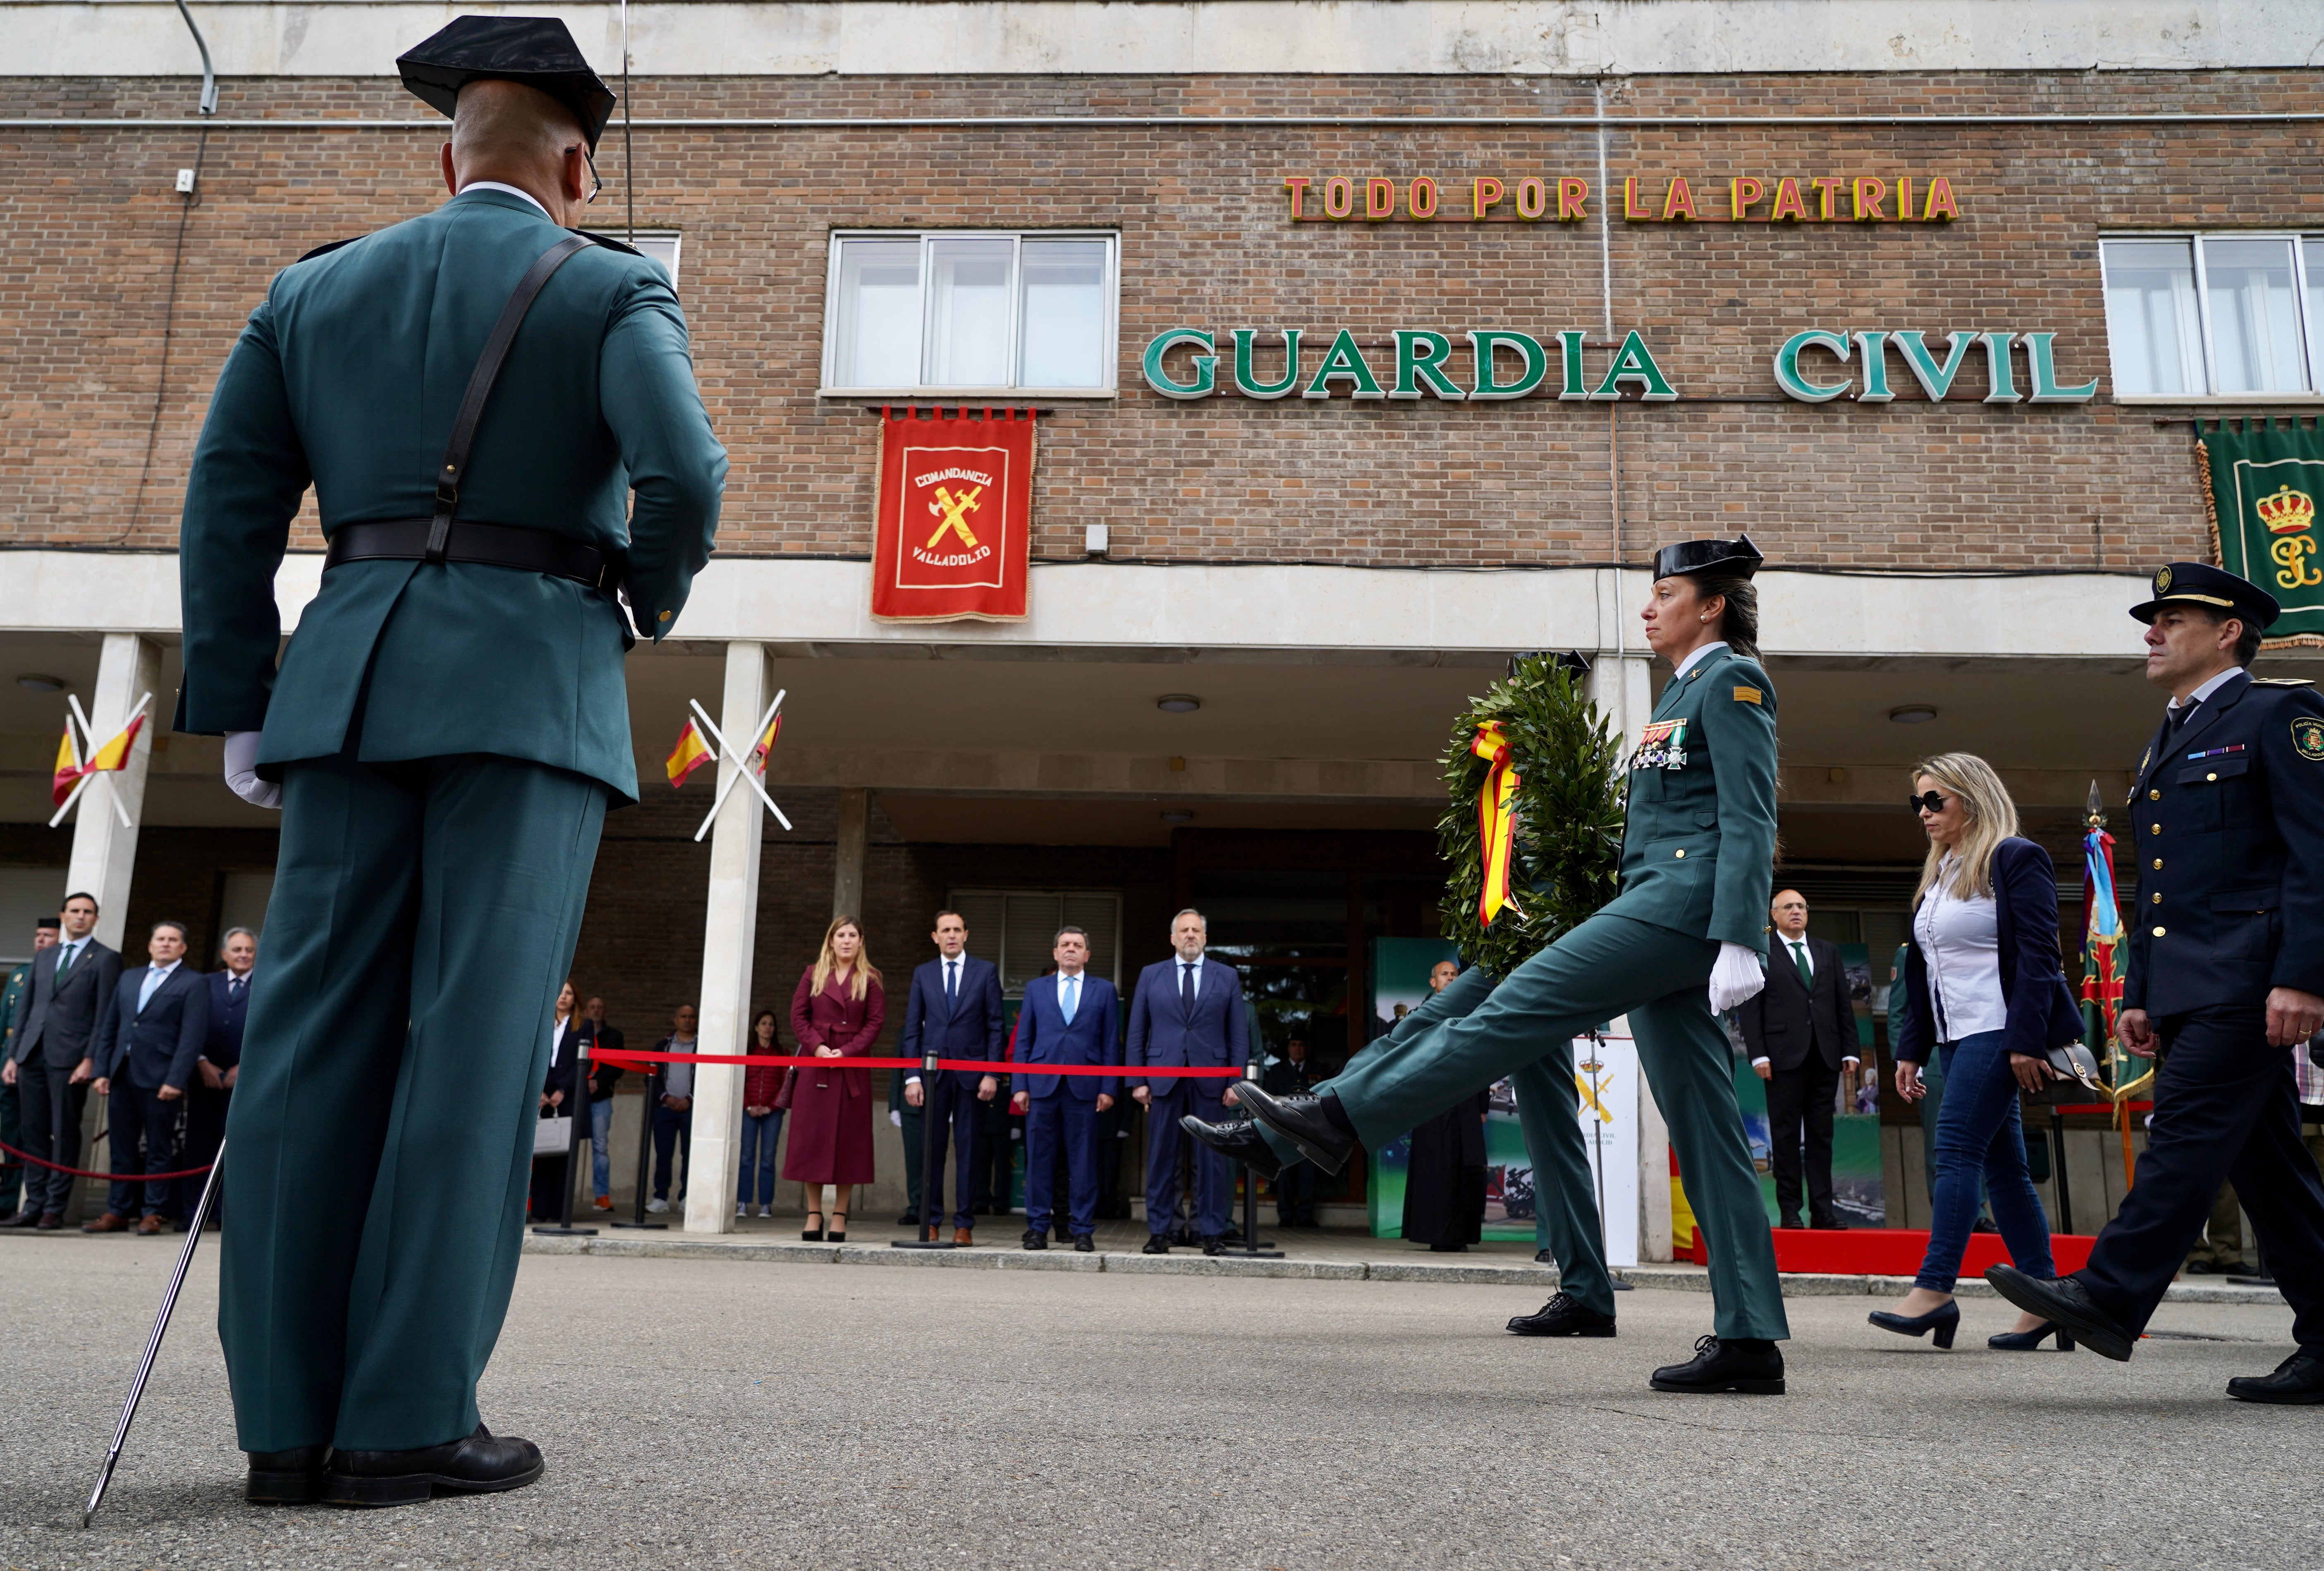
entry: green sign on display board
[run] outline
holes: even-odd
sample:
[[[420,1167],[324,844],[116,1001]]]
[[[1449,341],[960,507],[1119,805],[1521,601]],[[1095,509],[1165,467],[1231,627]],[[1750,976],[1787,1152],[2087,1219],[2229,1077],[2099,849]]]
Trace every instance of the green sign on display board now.
[[[2220,566],[2267,590],[2283,609],[2264,646],[2324,645],[2324,560],[2320,560],[2316,530],[2318,499],[2324,496],[2324,433],[2315,420],[2241,419],[2200,429],[2196,450]]]

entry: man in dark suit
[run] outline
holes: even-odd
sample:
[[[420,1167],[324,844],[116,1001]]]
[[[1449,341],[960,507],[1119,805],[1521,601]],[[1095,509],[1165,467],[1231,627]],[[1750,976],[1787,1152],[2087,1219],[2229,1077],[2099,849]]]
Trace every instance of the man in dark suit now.
[[[94,1089],[106,1097],[113,1181],[107,1211],[81,1229],[89,1234],[124,1231],[140,1203],[134,1175],[172,1171],[177,1120],[196,1061],[208,1040],[208,979],[183,965],[189,941],[184,924],[167,920],[153,926],[148,941],[149,964],[120,974],[108,1007],[101,1011],[92,1057],[97,1068]],[[135,1231],[147,1236],[164,1231],[161,1212],[171,1199],[170,1181],[151,1180],[143,1184],[143,1212]],[[137,1154],[141,1137],[143,1148],[142,1168]]]
[[[2171,563],[2154,574],[2152,597],[2130,613],[2145,624],[2147,680],[2172,694],[2165,719],[2140,761],[2129,799],[2138,878],[2118,1034],[2126,1049],[2156,1058],[2148,1143],[2117,1216],[2100,1231],[2084,1268],[2061,1279],[2040,1279],[2008,1265],[1987,1274],[2003,1298],[2061,1327],[2102,1356],[2126,1361],[2206,1220],[2223,1181],[2232,1181],[2252,1220],[2265,1260],[2292,1311],[2295,1350],[2273,1373],[2231,1379],[2226,1392],[2236,1400],[2292,1405],[2324,1404],[2324,1184],[2303,1142],[2292,1051],[2324,1026],[2324,704],[2307,680],[2253,679],[2247,669],[2279,605],[2259,587],[2206,564]]]
[[[1006,1024],[998,974],[992,964],[965,954],[967,930],[961,914],[948,910],[937,913],[932,935],[939,957],[916,968],[898,1055],[919,1060],[932,1051],[938,1058],[1000,1060]],[[973,1244],[973,1195],[979,1117],[982,1107],[998,1095],[998,1079],[990,1073],[936,1070],[933,1084],[924,1084],[920,1069],[905,1070],[904,1100],[937,1121],[933,1170],[923,1173],[922,1236],[938,1237],[943,1217],[944,1169],[947,1133],[957,1147],[954,1244],[965,1247]]]
[[[1296,1030],[1287,1041],[1284,1057],[1267,1065],[1260,1080],[1265,1090],[1277,1096],[1312,1096],[1316,1087],[1330,1077],[1310,1057],[1304,1030]],[[1315,1223],[1315,1175],[1313,1164],[1302,1162],[1286,1164],[1272,1180],[1279,1225],[1285,1226],[1314,1226]],[[1433,970],[1430,982],[1433,990],[1442,987]],[[1448,971],[1458,969],[1445,961],[1439,969]]]
[[[1113,1077],[1047,1075],[1018,1073],[1013,1109],[1024,1115],[1027,1155],[1025,1249],[1046,1249],[1052,1219],[1056,1152],[1062,1143],[1068,1168],[1070,1230],[1076,1252],[1093,1252],[1098,1188],[1096,1116],[1114,1105],[1120,1082]],[[1110,980],[1087,974],[1089,942],[1085,929],[1068,925],[1057,931],[1052,949],[1057,969],[1026,985],[1012,1060],[1024,1066],[1120,1064],[1120,1001]]]
[[[33,963],[29,960],[13,969],[4,988],[0,988],[0,1065],[8,1062],[19,1030],[29,1015]],[[0,1217],[12,1217],[19,1210],[27,1164],[0,1152]],[[23,1148],[19,1119],[20,1098],[14,1086],[0,1086],[0,1144]],[[32,952],[34,957],[57,943],[60,933],[59,918],[45,915],[35,922]]]
[[[24,1148],[36,1158],[68,1167],[79,1165],[81,1117],[97,1066],[93,1057],[101,1007],[112,999],[120,974],[119,954],[93,938],[98,906],[88,893],[69,894],[61,909],[62,935],[58,945],[34,957],[29,1013],[0,1070],[0,1082],[17,1087]],[[24,1208],[0,1226],[58,1229],[69,1202],[73,1181],[69,1174],[36,1167],[27,1176]]]
[[[1754,1068],[1766,1084],[1771,1157],[1782,1226],[1798,1228],[1801,1204],[1803,1124],[1806,1151],[1805,1185],[1814,1228],[1843,1228],[1833,1207],[1831,1172],[1834,1106],[1841,1072],[1859,1063],[1856,1022],[1838,946],[1807,934],[1808,905],[1797,890],[1778,891],[1771,905],[1774,930],[1765,988],[1738,1007],[1738,1013]]]
[[[239,1076],[242,1039],[257,946],[256,935],[247,928],[230,928],[220,948],[224,969],[203,978],[208,991],[208,1027],[205,1043],[195,1063],[196,1079],[188,1087],[183,1163],[188,1168],[206,1167],[214,1161],[222,1143],[234,1087]],[[189,1217],[205,1179],[198,1175],[180,1181],[181,1209]],[[213,1226],[219,1222],[219,1213],[213,1213]]]
[[[1188,908],[1172,919],[1173,959],[1145,967],[1136,985],[1130,1012],[1126,1066],[1131,1096],[1147,1110],[1148,1145],[1147,1184],[1148,1254],[1167,1254],[1179,1194],[1178,1158],[1186,1136],[1179,1120],[1189,1115],[1205,1123],[1219,1124],[1236,1098],[1231,1084],[1217,1078],[1192,1079],[1142,1074],[1149,1068],[1246,1068],[1249,1053],[1248,1027],[1239,972],[1222,962],[1204,960],[1208,927],[1203,914]],[[1194,1150],[1196,1229],[1206,1254],[1222,1254],[1230,1222],[1231,1165],[1225,1157],[1199,1143]]]

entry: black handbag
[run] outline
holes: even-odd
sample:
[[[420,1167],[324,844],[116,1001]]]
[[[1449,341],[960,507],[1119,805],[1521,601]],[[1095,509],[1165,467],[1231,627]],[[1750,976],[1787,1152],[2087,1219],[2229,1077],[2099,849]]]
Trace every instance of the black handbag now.
[[[2046,1054],[2047,1061],[2058,1079],[2075,1080],[2091,1091],[2106,1095],[2107,1089],[2098,1079],[2098,1067],[2095,1057],[2082,1042],[2076,1042],[2049,1049]]]

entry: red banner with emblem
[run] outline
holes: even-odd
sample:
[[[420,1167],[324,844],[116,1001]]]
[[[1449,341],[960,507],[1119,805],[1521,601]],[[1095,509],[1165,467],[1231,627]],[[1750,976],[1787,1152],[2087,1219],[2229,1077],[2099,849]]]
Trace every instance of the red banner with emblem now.
[[[964,408],[954,416],[883,412],[872,603],[873,616],[889,620],[1023,620],[1027,614],[1035,421],[1033,409],[987,409],[975,416]]]

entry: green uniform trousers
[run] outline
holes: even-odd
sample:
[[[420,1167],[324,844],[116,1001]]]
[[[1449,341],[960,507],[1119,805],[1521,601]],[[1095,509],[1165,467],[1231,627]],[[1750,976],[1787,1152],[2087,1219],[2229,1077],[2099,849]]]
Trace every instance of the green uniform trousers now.
[[[1723,1338],[1786,1338],[1788,1332],[1760,1185],[1748,1149],[1734,1089],[1732,1050],[1707,1003],[1707,981],[1720,946],[1707,939],[1601,912],[1520,966],[1471,1012],[1417,1031],[1397,1049],[1344,1070],[1328,1088],[1366,1145],[1376,1145],[1526,1065],[1545,1065],[1554,1082],[1572,1038],[1618,1015],[1628,1015],[1644,1072],[1669,1129],[1688,1201],[1707,1237],[1717,1334]],[[1558,1153],[1549,1162],[1536,1153],[1537,1190],[1552,1181],[1568,1190],[1561,1208],[1588,1213],[1594,1230],[1594,1199],[1579,1119],[1544,1118],[1538,1133]],[[1610,1294],[1597,1308],[1611,1312]]]
[[[220,1326],[243,1449],[269,1452],[315,1444],[393,1451],[437,1445],[471,1433],[479,1422],[475,1391],[506,1314],[519,1258],[538,1099],[548,1063],[547,1024],[574,950],[607,800],[602,783],[550,767],[484,754],[366,765],[344,755],[285,766],[281,850],[226,1136]]]

